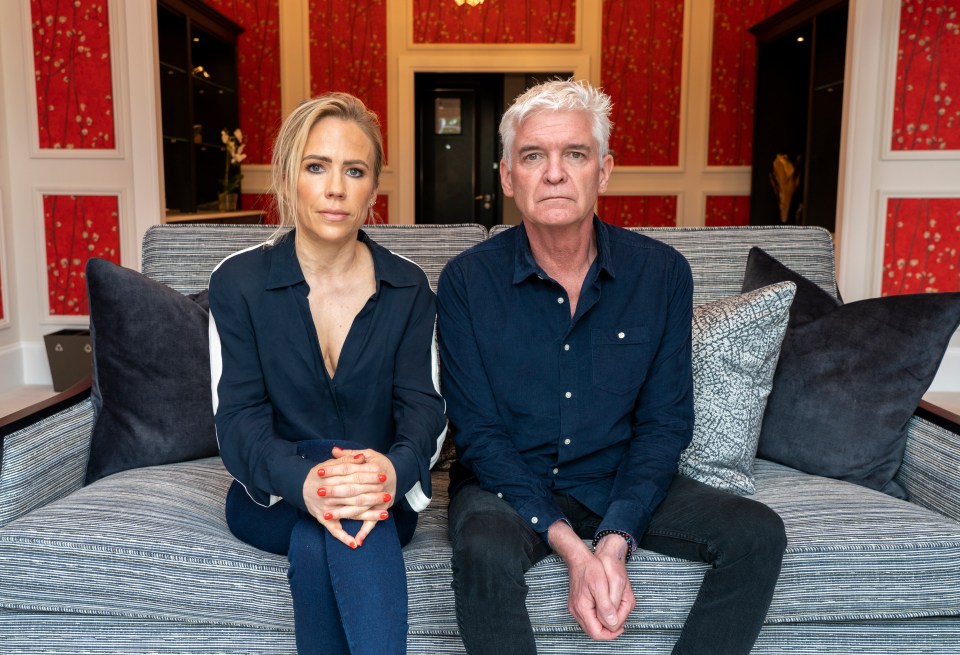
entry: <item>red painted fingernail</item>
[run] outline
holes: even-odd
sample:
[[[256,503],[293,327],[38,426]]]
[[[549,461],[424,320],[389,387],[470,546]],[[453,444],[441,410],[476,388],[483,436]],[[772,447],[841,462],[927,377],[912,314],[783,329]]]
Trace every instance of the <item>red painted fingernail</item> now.
[[[383,496],[383,502],[388,502],[391,500],[392,496],[388,493],[384,493]]]
[[[383,520],[387,519],[389,515],[387,511],[382,511],[380,514],[380,519]]]
[[[387,479],[387,475],[382,473],[378,475],[378,478],[380,482],[385,482]]]
[[[359,453],[353,456],[354,459],[359,459],[363,457],[363,453]]]
[[[325,474],[325,470],[324,468],[321,468],[317,469],[317,474],[319,477],[323,477]]]
[[[357,545],[358,547],[362,546],[363,541],[362,539],[358,539],[357,541]]]
[[[333,517],[332,513],[328,512],[327,511],[324,515],[324,519],[327,520],[331,520]]]
[[[320,487],[317,492],[318,496],[322,497],[326,496],[327,491],[324,487]]]
[[[350,545],[350,546],[352,549],[356,549],[357,545],[355,542],[351,542]]]

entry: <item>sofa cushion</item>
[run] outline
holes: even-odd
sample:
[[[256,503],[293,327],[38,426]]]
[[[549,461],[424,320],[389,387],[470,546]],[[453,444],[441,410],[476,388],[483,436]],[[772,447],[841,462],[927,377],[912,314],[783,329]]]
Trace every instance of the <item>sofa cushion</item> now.
[[[223,500],[231,479],[217,457],[115,474],[11,523],[0,534],[0,607],[29,612],[62,612],[223,625],[253,626],[267,630],[292,631],[292,611],[284,558],[258,551],[231,536],[223,517]],[[784,518],[789,541],[780,580],[767,621],[774,623],[955,615],[960,599],[955,573],[960,567],[960,524],[917,506],[851,484],[804,474],[770,462],[756,462],[756,499],[768,504]],[[446,474],[436,474],[434,502],[421,517],[416,534],[405,550],[411,611],[409,621],[411,634],[456,634],[447,531]],[[675,629],[683,623],[707,567],[639,550],[628,564],[638,603],[627,628]],[[567,571],[559,557],[552,555],[528,573],[533,626],[539,632],[574,632],[579,629],[566,610]],[[58,571],[38,585],[38,571]]]
[[[692,362],[694,389],[695,419],[691,444],[681,455],[679,463],[680,473],[718,488],[740,494],[754,493],[753,466],[766,400],[771,388],[780,348],[796,286],[793,282],[784,282],[696,307],[693,311],[692,332]]]
[[[844,480],[904,498],[906,493],[894,479],[903,457],[908,422],[936,373],[950,339],[960,322],[960,293],[918,294],[867,299],[845,305],[756,247],[749,254],[743,287],[746,291],[787,279],[797,284],[797,290],[761,432],[758,455],[807,472]]]
[[[94,367],[92,396],[96,412],[86,479],[87,484],[118,471],[211,456],[218,452],[213,418],[208,346],[208,316],[205,291],[194,297],[184,296],[136,272],[101,259],[90,259],[86,269],[90,304]]]

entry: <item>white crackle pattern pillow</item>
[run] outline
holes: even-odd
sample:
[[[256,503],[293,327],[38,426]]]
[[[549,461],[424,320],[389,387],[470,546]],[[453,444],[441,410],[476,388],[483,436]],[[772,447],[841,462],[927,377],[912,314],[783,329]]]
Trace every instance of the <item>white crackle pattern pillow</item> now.
[[[793,282],[782,282],[739,295],[694,307],[692,326],[692,362],[694,389],[695,420],[692,442],[680,456],[680,473],[717,488],[740,494],[753,494],[755,489],[753,469],[766,401],[771,389],[781,344],[788,323],[789,311],[797,287]]]

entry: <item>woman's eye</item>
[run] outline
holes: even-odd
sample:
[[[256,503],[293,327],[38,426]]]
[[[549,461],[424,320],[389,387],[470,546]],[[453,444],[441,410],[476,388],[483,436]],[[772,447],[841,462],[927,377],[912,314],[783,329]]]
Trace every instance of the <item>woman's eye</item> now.
[[[347,168],[346,174],[351,177],[359,178],[363,177],[365,173],[362,169],[358,168]]]
[[[319,173],[323,170],[319,163],[312,163],[307,165],[306,170],[311,173]]]

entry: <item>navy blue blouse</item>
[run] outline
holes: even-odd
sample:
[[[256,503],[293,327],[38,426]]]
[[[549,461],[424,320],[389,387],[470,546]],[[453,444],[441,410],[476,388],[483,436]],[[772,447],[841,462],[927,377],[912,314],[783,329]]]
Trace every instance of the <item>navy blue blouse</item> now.
[[[598,254],[583,282],[575,315],[571,318],[566,291],[535,263],[523,225],[486,240],[450,261],[440,276],[438,329],[443,370],[443,387],[460,463],[477,478],[482,488],[501,495],[542,536],[555,521],[564,519],[552,496],[553,491],[569,494],[603,518],[598,531],[621,530],[639,538],[669,487],[681,453],[692,437],[693,413],[691,354],[692,278],[688,263],[675,249],[652,239],[593,219]]]
[[[270,247],[258,246],[227,257],[212,274],[209,287],[211,367],[218,443],[225,466],[258,504],[268,505],[280,497],[305,510],[302,487],[310,469],[318,463],[299,457],[295,441],[323,439],[358,442],[388,456],[396,470],[398,503],[402,498],[415,512],[424,509],[431,499],[430,467],[439,455],[446,431],[443,402],[436,387],[435,297],[421,268],[379,246],[361,231],[358,237],[372,252],[377,289],[354,319],[345,341],[333,379],[325,368],[308,300],[309,289],[295,253],[293,231]]]

